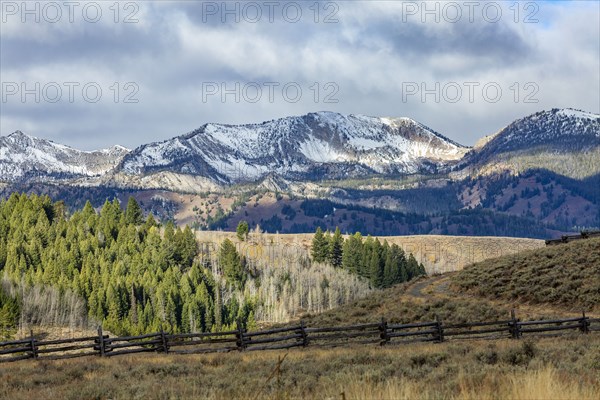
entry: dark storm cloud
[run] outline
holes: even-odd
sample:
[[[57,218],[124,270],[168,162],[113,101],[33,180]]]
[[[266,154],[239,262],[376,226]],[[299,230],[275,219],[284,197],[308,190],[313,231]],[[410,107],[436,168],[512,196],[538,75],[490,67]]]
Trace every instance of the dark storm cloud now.
[[[499,66],[526,62],[530,55],[536,51],[534,47],[507,26],[499,23],[473,24],[465,22],[464,23],[448,24],[447,29],[431,30],[423,23],[400,24],[388,19],[381,19],[368,26],[361,34],[361,42],[364,47],[372,46],[373,38],[377,37],[384,43],[389,44],[393,47],[397,55],[414,61],[425,57],[430,58],[445,54],[459,54],[473,59],[474,62],[482,62]]]
[[[2,41],[2,52],[8,56],[2,59],[3,68],[21,67],[27,65],[42,65],[46,63],[76,62],[78,60],[85,60],[91,62],[117,62],[124,58],[133,58],[148,54],[157,56],[168,50],[170,45],[174,40],[166,26],[165,20],[158,20],[151,30],[142,29],[138,24],[121,24],[116,30],[114,25],[104,24],[91,24],[81,20],[73,26],[67,25],[67,29],[62,29],[66,24],[60,25],[44,24],[46,39],[27,34],[19,36],[12,36]]]

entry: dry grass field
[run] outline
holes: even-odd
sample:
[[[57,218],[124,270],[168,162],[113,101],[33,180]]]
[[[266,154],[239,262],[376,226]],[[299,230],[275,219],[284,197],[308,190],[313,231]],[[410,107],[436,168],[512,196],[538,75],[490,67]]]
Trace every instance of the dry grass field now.
[[[522,251],[541,248],[545,246],[543,240],[518,238],[427,235],[417,235],[415,236],[383,236],[377,238],[400,245],[406,252],[413,253],[418,261],[424,265],[428,274],[435,274],[461,270],[467,265],[488,259],[508,255],[512,255]],[[261,247],[258,251],[266,254],[271,253],[265,248],[281,246],[301,252],[310,250],[313,234],[286,234],[250,233],[248,247]],[[200,243],[219,243],[226,238],[237,241],[235,232],[211,231],[199,231],[196,235]]]

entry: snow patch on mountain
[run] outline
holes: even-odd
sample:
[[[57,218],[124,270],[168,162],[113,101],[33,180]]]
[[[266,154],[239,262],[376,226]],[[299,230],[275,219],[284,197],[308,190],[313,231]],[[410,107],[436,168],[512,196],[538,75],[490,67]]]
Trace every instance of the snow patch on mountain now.
[[[349,161],[348,155],[340,151],[338,151],[327,142],[323,140],[311,137],[300,144],[300,152],[309,160],[319,163],[342,162]]]
[[[599,115],[579,110],[568,108],[566,109],[560,109],[557,113],[557,115],[574,118],[589,119],[591,120],[600,118],[599,117]]]

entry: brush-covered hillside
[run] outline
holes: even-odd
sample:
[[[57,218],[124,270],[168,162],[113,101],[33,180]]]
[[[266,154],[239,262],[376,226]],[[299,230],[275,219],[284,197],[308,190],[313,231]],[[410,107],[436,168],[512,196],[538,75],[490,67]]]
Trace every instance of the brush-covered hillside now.
[[[413,285],[406,283],[368,295],[343,306],[318,314],[310,314],[303,316],[303,321],[309,326],[338,326],[377,322],[384,318],[391,324],[402,323],[429,322],[439,318],[446,323],[461,323],[499,320],[509,315],[510,310],[506,307],[499,306],[483,299],[473,299],[457,297],[451,298],[442,294],[430,295],[415,293],[415,288],[434,282],[435,278],[425,278]]]
[[[485,260],[467,267],[452,278],[453,287],[457,290],[493,299],[516,300],[533,304],[543,303],[561,306],[575,310],[585,309],[589,311],[600,309],[600,239],[589,239],[523,252],[513,255]]]

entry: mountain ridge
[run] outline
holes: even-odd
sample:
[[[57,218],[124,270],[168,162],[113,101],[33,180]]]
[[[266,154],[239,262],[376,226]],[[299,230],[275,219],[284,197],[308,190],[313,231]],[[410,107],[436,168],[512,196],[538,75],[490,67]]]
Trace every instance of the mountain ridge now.
[[[509,169],[514,157],[525,155],[559,153],[565,155],[592,152],[590,164],[600,146],[600,115],[579,110],[565,108],[538,112],[515,120],[491,136],[484,137],[473,147],[465,146],[408,117],[379,117],[323,111],[250,124],[227,124],[205,123],[195,130],[166,140],[144,144],[130,150],[118,145],[102,150],[84,151],[16,131],[7,136],[0,136],[0,181],[9,182],[50,179],[83,186],[108,185],[158,188],[164,183],[169,190],[178,190],[177,180],[185,180],[186,191],[198,182],[199,187],[228,186],[233,184],[262,181],[271,176],[278,176],[287,181],[316,181],[324,179],[341,179],[380,175],[434,174],[451,170],[462,172],[454,178]],[[600,171],[600,166],[591,168],[594,173]]]
[[[117,145],[104,149],[89,151],[80,150],[48,140],[25,134],[18,130],[7,136],[0,136],[0,181],[13,182],[25,179],[33,179],[44,176],[51,179],[67,179],[98,176],[105,174],[115,167],[121,158],[131,150],[124,147]]]
[[[124,203],[133,195],[145,211],[161,219],[191,225],[196,229],[234,229],[241,220],[266,231],[287,233],[312,232],[319,226],[324,230],[339,228],[346,232],[365,232],[381,235],[436,234],[520,236],[546,238],[600,226],[600,115],[570,109],[552,109],[517,119],[471,148],[461,146],[410,118],[371,117],[321,112],[245,125],[204,124],[194,131],[160,142],[148,143],[131,151],[123,152],[112,158],[103,153],[83,152],[17,133],[10,138],[0,137],[0,144],[21,140],[14,152],[0,145],[0,171],[24,165],[26,173],[7,175],[13,181],[5,184],[0,173],[0,198],[15,192],[46,194],[64,201],[70,207],[80,207],[88,199],[98,208],[105,199],[117,197]],[[81,169],[88,161],[96,168],[98,156],[110,161],[99,173],[97,169]],[[57,154],[39,159],[34,156],[45,146]],[[43,164],[49,160],[58,162],[46,171]]]
[[[436,160],[458,161],[467,148],[457,144],[425,126],[407,118],[382,118],[357,115],[344,115],[328,112],[319,112],[299,116],[282,118],[257,124],[236,125],[208,123],[191,132],[165,141],[144,145],[136,149],[123,159],[121,169],[126,173],[131,174],[157,171],[167,166],[181,173],[203,174],[221,182],[233,183],[258,179],[274,171],[286,178],[295,179],[354,176],[367,173],[383,173],[387,172],[414,173],[421,169],[433,168]],[[426,141],[435,145],[428,147]]]
[[[573,109],[555,109],[541,111],[516,120],[492,135],[482,138],[461,161],[459,167],[467,170],[466,175],[472,176],[508,171],[512,173],[520,173],[533,168],[545,168],[571,177],[584,178],[600,172],[600,161],[594,162],[600,154],[600,115]],[[569,164],[587,164],[584,171],[567,168]]]

